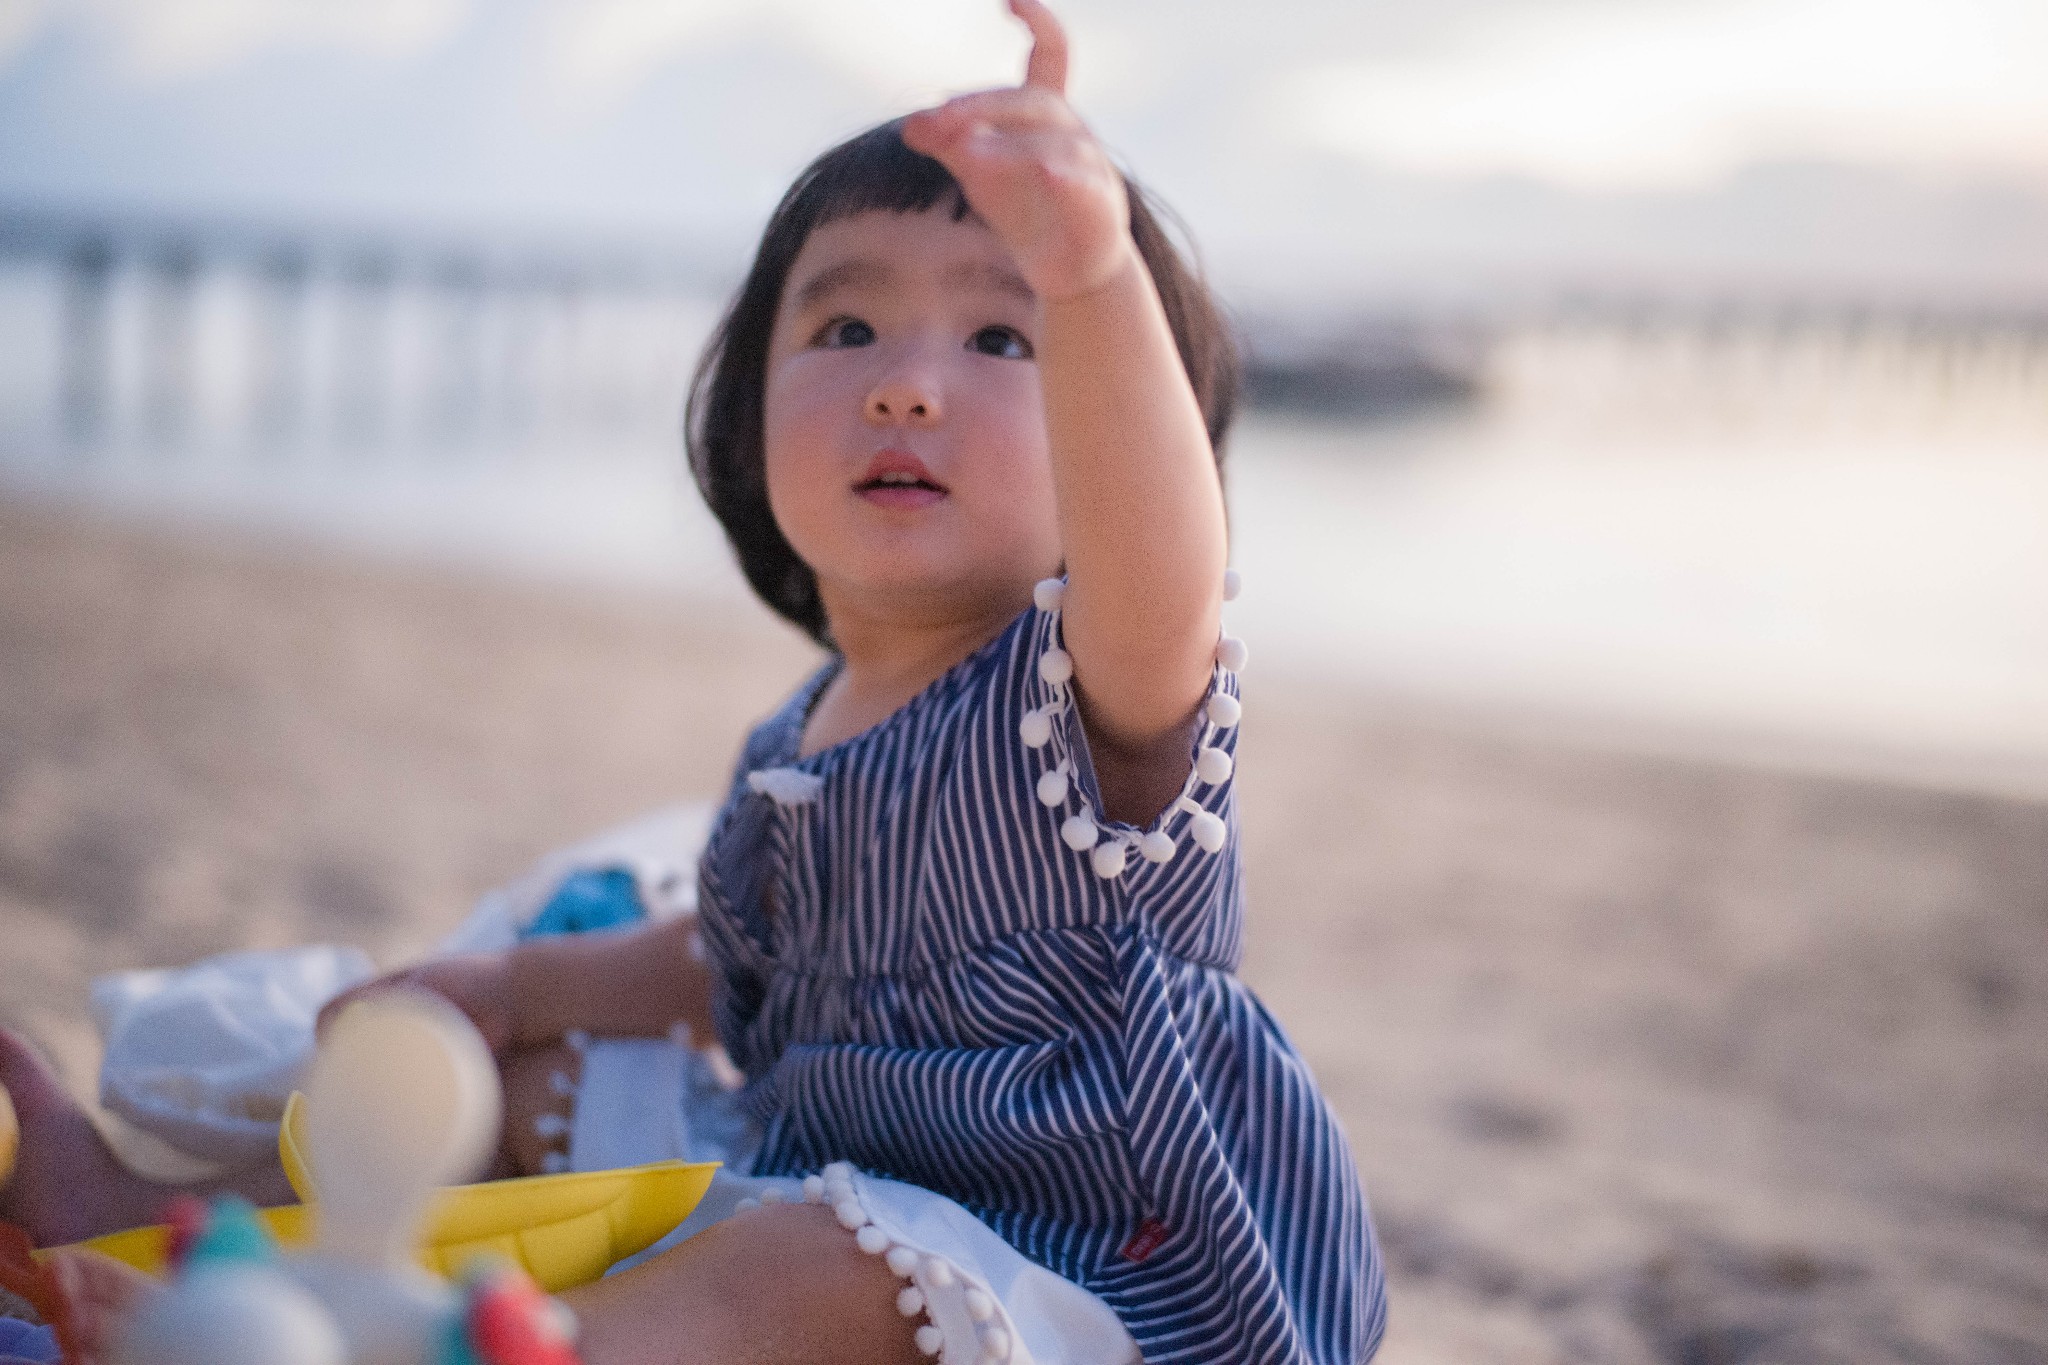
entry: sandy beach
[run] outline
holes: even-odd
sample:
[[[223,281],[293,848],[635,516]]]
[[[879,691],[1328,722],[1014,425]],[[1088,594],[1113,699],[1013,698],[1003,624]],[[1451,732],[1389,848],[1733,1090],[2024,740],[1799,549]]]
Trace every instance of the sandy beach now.
[[[1342,1114],[1374,1201],[1394,1287],[1388,1365],[1460,1362],[1883,1363],[2048,1362],[2048,803],[1638,754],[1312,680],[1260,674],[1248,673],[1240,773],[1252,910],[1247,976],[1303,1047]],[[94,973],[311,939],[352,941],[397,964],[452,926],[476,896],[551,847],[664,803],[718,793],[745,727],[774,704],[815,655],[762,611],[736,615],[669,596],[538,585],[127,526],[0,501],[0,1016],[33,1032],[89,1094],[96,1057],[86,992]]]

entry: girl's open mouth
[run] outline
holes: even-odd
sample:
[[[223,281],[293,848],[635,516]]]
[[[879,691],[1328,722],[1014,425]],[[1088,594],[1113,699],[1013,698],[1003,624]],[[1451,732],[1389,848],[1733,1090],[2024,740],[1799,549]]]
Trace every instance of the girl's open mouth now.
[[[885,450],[875,456],[853,487],[857,495],[878,506],[901,509],[912,509],[929,505],[948,495],[945,486],[933,478],[922,462],[908,452],[897,450]]]

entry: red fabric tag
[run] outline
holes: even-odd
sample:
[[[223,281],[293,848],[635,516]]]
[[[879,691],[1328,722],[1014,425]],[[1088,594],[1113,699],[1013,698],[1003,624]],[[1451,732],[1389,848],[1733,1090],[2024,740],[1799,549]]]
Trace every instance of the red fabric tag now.
[[[1134,1263],[1142,1263],[1164,1242],[1168,1234],[1168,1228],[1156,1218],[1147,1217],[1120,1251],[1123,1258]]]

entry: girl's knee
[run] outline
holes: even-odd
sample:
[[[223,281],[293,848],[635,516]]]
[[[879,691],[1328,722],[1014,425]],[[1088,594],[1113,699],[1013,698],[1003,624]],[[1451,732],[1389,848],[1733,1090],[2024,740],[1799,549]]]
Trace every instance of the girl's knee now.
[[[917,1365],[925,1360],[914,1342],[917,1321],[903,1317],[895,1305],[901,1283],[881,1258],[864,1253],[827,1208],[787,1203],[741,1213],[694,1236],[672,1252],[577,1296],[588,1365],[639,1365],[715,1361],[723,1365]]]

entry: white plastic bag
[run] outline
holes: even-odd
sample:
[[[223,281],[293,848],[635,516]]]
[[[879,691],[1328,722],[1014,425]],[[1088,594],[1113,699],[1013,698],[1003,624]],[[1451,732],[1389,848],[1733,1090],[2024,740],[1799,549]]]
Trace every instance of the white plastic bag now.
[[[317,1012],[331,998],[373,974],[369,956],[356,948],[316,945],[290,949],[229,953],[181,968],[115,973],[94,980],[92,1006],[106,1048],[101,1073],[101,1104],[188,1155],[235,1169],[274,1156],[283,1107],[312,1051]]]
[[[100,1088],[103,1105],[184,1154],[232,1170],[274,1157],[283,1106],[311,1056],[318,1011],[334,996],[374,974],[370,959],[355,947],[314,945],[293,949],[224,954],[181,968],[114,973],[94,980],[93,1008],[105,1047]],[[570,874],[583,869],[630,867],[642,902],[657,920],[695,908],[695,866],[713,814],[710,805],[691,803],[662,809],[546,856],[518,880],[485,895],[438,954],[509,948]],[[620,1087],[632,1089],[628,1074],[615,1074]],[[621,1069],[599,1067],[608,1078]]]

